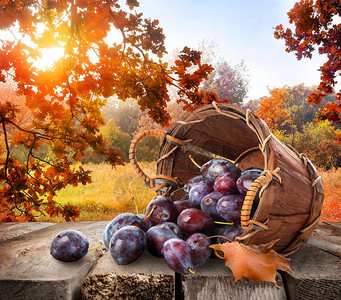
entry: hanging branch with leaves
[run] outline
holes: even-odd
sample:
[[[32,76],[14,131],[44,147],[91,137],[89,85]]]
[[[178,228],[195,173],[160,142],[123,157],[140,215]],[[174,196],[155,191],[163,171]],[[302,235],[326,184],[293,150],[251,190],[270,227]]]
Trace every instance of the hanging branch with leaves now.
[[[171,68],[162,59],[166,53],[163,30],[158,26],[158,20],[143,18],[143,14],[136,11],[139,5],[138,1],[68,0],[1,1],[0,10],[0,30],[9,34],[10,38],[0,38],[0,82],[7,83],[11,78],[18,94],[26,99],[20,109],[29,111],[31,120],[20,126],[20,114],[12,104],[0,94],[0,141],[1,145],[0,162],[0,212],[3,221],[27,220],[34,221],[37,215],[46,214],[52,216],[60,214],[67,220],[75,219],[79,213],[79,208],[71,206],[62,206],[53,200],[57,192],[68,185],[86,184],[91,182],[90,172],[83,169],[74,167],[74,163],[79,161],[85,156],[87,149],[92,149],[95,155],[103,156],[112,165],[122,164],[121,155],[114,149],[107,146],[99,131],[104,122],[101,111],[108,97],[115,96],[124,101],[129,98],[135,98],[142,111],[146,110],[152,119],[163,126],[169,126],[170,117],[166,110],[169,101],[168,86],[177,86],[179,101],[184,103],[186,109],[190,111],[202,105],[219,100],[215,94],[201,91],[198,85],[213,71],[211,66],[200,63],[200,52],[185,47],[180,54],[175,66]],[[37,64],[45,49],[61,49],[63,55],[48,67],[42,67]],[[24,164],[14,157],[11,147],[24,147],[27,158]],[[44,147],[49,149],[48,158],[44,157],[38,153]],[[109,40],[111,36],[118,36],[117,32],[121,36],[114,41]]]
[[[275,38],[280,39],[284,39],[286,43],[286,51],[295,53],[299,61],[302,57],[312,58],[314,51],[317,50],[319,55],[325,55],[326,61],[319,69],[321,73],[320,82],[316,92],[311,93],[308,98],[309,104],[319,104],[324,97],[333,93],[338,79],[341,75],[341,23],[339,22],[341,15],[341,0],[300,0],[288,13],[289,23],[294,25],[294,30],[289,28],[285,29],[282,25],[278,25],[275,30]],[[340,125],[341,123],[341,91],[337,91],[335,101],[327,103],[320,110],[318,114],[318,118],[324,120],[328,120]],[[341,135],[338,140],[341,144]]]

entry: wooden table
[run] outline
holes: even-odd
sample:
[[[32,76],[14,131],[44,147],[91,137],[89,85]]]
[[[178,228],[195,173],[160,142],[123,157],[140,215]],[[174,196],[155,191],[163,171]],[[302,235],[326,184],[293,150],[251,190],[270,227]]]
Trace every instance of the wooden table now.
[[[281,272],[277,274],[278,289],[273,283],[252,281],[244,278],[233,285],[233,273],[225,267],[222,260],[213,258],[205,265],[198,269],[197,274],[181,275],[170,270],[162,259],[155,258],[147,252],[138,260],[130,265],[120,266],[114,263],[104,246],[90,252],[82,259],[76,262],[66,263],[55,260],[49,253],[50,242],[61,230],[74,229],[82,232],[88,237],[91,248],[101,242],[103,231],[108,222],[72,222],[55,224],[51,223],[0,223],[0,299],[12,300],[39,299],[157,299],[213,299],[263,299],[324,299],[341,300],[341,223],[320,223],[308,243],[301,246],[299,250],[290,256],[292,272]]]

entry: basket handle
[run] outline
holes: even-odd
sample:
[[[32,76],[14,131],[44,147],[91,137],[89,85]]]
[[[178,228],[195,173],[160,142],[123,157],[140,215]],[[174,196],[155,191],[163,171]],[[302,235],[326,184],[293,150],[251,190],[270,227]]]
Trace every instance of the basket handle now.
[[[254,220],[250,220],[250,215],[253,203],[254,200],[259,189],[263,186],[267,184],[268,184],[268,179],[266,175],[262,173],[259,177],[254,180],[246,194],[243,204],[241,212],[241,225],[244,230],[249,230],[253,229],[253,225],[257,225],[259,226],[261,230],[266,229],[268,229],[268,226],[260,222]]]
[[[137,135],[132,141],[129,150],[129,159],[134,169],[137,173],[145,182],[149,187],[155,191],[157,191],[165,188],[168,189],[168,187],[177,188],[179,187],[179,183],[177,178],[174,178],[170,176],[160,174],[153,178],[149,177],[141,168],[138,163],[136,157],[137,144],[143,139],[148,136],[158,136],[162,141],[165,139],[177,145],[184,145],[184,142],[167,134],[167,133],[161,130],[155,130],[147,130]]]
[[[166,136],[166,132],[159,130],[147,130],[137,135],[132,141],[129,150],[129,159],[134,169],[137,173],[146,183],[150,182],[151,178],[142,170],[137,161],[136,156],[137,144],[143,139],[148,136],[157,136],[161,138],[162,141]]]
[[[242,208],[241,213],[241,225],[244,230],[249,230],[254,229],[255,225],[257,230],[261,230],[268,229],[268,226],[265,224],[254,220],[250,220],[250,215],[254,199],[258,191],[262,186],[264,190],[268,186],[273,179],[282,184],[281,176],[277,173],[280,169],[278,166],[276,169],[271,171],[269,170],[265,170],[261,173],[259,177],[254,180],[249,189],[245,197]]]

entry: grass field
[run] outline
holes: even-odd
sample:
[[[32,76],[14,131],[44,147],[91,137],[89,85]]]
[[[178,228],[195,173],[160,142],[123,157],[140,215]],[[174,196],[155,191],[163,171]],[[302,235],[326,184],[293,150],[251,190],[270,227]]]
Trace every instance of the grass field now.
[[[147,204],[157,195],[146,186],[143,181],[136,173],[130,164],[113,168],[109,165],[103,164],[98,165],[92,164],[88,164],[83,167],[92,171],[92,183],[87,185],[80,185],[76,187],[70,186],[63,190],[59,191],[55,200],[62,204],[66,204],[77,205],[80,209],[80,217],[76,220],[81,221],[104,220],[110,220],[119,213],[126,212],[130,212],[134,213],[138,210],[139,213],[144,213]],[[151,163],[140,163],[141,167],[148,176],[155,176],[155,165]],[[38,221],[45,221],[62,222],[62,218],[52,218],[41,217]]]
[[[89,164],[84,167],[93,171],[92,176],[92,183],[85,186],[81,185],[77,187],[69,187],[59,192],[55,200],[63,204],[70,204],[80,206],[80,214],[79,221],[102,220],[110,220],[118,214],[123,212],[144,213],[147,205],[157,194],[145,186],[143,181],[136,173],[130,164],[123,166],[119,166],[113,169],[109,165],[103,164],[97,165]],[[325,192],[325,200],[321,220],[328,221],[341,222],[341,168],[327,171],[319,170],[324,188]],[[151,163],[141,163],[141,167],[147,175],[153,176],[155,172],[155,164]],[[44,218],[38,219],[41,221],[48,221],[59,222],[64,221],[60,218]]]

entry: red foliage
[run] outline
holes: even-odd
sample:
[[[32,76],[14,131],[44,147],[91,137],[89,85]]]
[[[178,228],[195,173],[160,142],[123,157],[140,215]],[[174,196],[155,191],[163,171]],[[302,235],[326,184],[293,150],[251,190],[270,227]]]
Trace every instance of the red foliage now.
[[[286,52],[295,52],[298,60],[304,57],[311,58],[314,50],[317,49],[319,54],[325,54],[328,60],[320,67],[321,79],[317,92],[311,94],[308,98],[308,102],[312,104],[316,104],[320,103],[323,97],[333,93],[337,77],[341,75],[341,24],[335,21],[335,17],[340,17],[341,13],[341,0],[301,0],[288,12],[289,22],[295,25],[295,30],[288,29],[284,29],[283,25],[277,25],[274,38],[286,40]],[[341,124],[341,90],[336,95],[336,99],[334,103],[330,103],[320,110],[319,115],[319,119],[327,119],[337,124]]]
[[[6,82],[11,76],[17,88],[18,94],[24,97],[26,107],[30,112],[30,121],[22,125],[16,107],[10,101],[0,102],[0,143],[2,143],[0,161],[0,212],[3,216],[2,220],[33,220],[39,214],[62,214],[66,220],[75,219],[79,212],[77,208],[59,205],[53,201],[56,192],[68,185],[86,184],[91,181],[89,172],[82,169],[74,169],[71,164],[80,160],[91,147],[95,155],[105,156],[112,165],[122,164],[120,154],[106,145],[98,129],[105,123],[100,111],[107,97],[116,96],[123,101],[129,98],[136,98],[142,110],[147,110],[152,119],[163,126],[169,125],[170,117],[166,109],[169,100],[168,87],[172,85],[178,87],[180,99],[188,110],[219,100],[217,96],[200,90],[199,85],[213,69],[208,65],[200,63],[201,53],[185,47],[180,54],[175,67],[170,69],[161,59],[166,52],[164,45],[164,35],[156,20],[144,19],[141,14],[133,11],[139,5],[137,0],[124,1],[130,8],[125,12],[117,1],[74,1],[61,0],[57,1],[2,1],[0,13],[0,30],[9,30],[18,36],[12,41],[0,39],[0,82]],[[48,69],[39,69],[32,62],[40,56],[39,50],[49,47],[64,47],[64,55]],[[28,155],[24,164],[14,159],[11,149],[12,143],[24,146]],[[120,32],[122,37],[122,43],[109,43],[104,40],[113,28]],[[38,153],[43,144],[50,149],[49,159],[42,158]],[[20,35],[33,41],[28,46]],[[19,27],[19,33],[13,28],[14,24]]]

